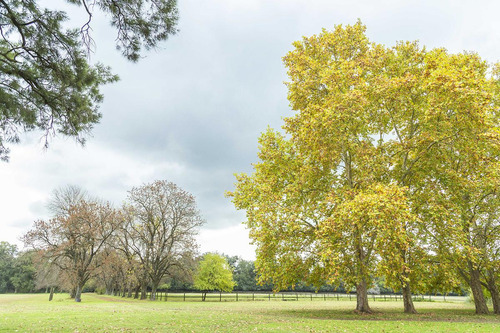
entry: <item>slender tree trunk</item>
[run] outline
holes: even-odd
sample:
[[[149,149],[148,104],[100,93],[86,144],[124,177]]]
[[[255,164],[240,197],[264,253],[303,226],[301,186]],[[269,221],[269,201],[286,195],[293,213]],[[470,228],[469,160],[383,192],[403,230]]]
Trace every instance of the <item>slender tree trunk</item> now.
[[[140,286],[138,286],[135,288],[134,299],[138,299],[139,298],[139,294]]]
[[[52,285],[50,288],[49,301],[52,301],[53,299],[54,292],[54,288]]]
[[[495,279],[495,273],[489,270],[487,274],[487,288],[491,296],[493,305],[493,309],[495,314],[500,314],[500,295],[498,286]]]
[[[409,282],[407,282],[403,285],[402,290],[402,291],[404,306],[404,312],[407,313],[416,314],[417,312],[415,308],[413,303],[411,290]]]
[[[480,279],[480,274],[479,269],[475,268],[471,262],[469,262],[469,268],[470,276],[469,285],[471,289],[473,295],[476,313],[477,314],[488,314],[489,312],[486,301],[483,291]]]
[[[372,313],[368,303],[367,284],[366,280],[363,278],[361,282],[356,286],[357,302],[356,311],[364,313]]]
[[[77,302],[81,302],[81,298],[82,288],[79,284],[76,289],[75,296],[75,301]]]

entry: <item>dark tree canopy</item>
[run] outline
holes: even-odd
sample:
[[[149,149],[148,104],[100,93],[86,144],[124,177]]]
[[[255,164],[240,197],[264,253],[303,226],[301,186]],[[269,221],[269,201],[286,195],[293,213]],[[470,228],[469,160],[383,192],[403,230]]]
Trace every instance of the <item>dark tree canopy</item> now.
[[[109,16],[112,24],[117,30],[116,46],[128,60],[135,61],[139,59],[142,49],[150,49],[176,32],[177,15],[176,0],[66,0],[66,2],[80,6],[86,13],[88,18],[78,29],[66,30],[61,24],[68,19],[66,12],[39,7],[38,0],[0,0],[0,159],[7,161],[10,153],[6,144],[20,142],[19,134],[27,131],[40,130],[44,132],[47,146],[49,137],[57,133],[77,138],[77,142],[84,143],[84,137],[100,119],[101,115],[98,109],[103,97],[100,91],[101,85],[118,80],[108,67],[101,64],[91,65],[87,56],[92,47],[91,22],[95,10],[100,10]]]

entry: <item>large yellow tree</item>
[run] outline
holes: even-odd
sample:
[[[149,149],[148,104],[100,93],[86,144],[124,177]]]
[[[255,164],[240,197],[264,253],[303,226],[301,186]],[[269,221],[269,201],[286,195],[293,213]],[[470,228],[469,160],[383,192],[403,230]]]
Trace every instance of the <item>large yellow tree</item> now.
[[[445,256],[447,265],[436,261],[434,250],[442,246],[435,244],[436,237],[446,238],[448,229],[439,227],[438,222],[448,221],[447,226],[453,226],[455,207],[443,199],[457,189],[449,184],[446,175],[457,160],[452,152],[459,150],[462,159],[496,158],[498,91],[496,72],[487,72],[491,68],[473,53],[451,54],[442,49],[428,51],[414,42],[401,42],[390,48],[370,42],[365,34],[365,27],[359,22],[352,26],[336,26],[333,32],[326,31],[294,43],[294,49],[283,58],[289,77],[288,85],[290,106],[296,113],[284,121],[284,135],[269,129],[260,139],[259,163],[254,165],[255,171],[252,175],[237,175],[236,191],[230,193],[237,208],[245,209],[251,237],[257,245],[257,266],[264,280],[271,280],[278,290],[302,280],[319,283],[343,281],[356,289],[358,296],[357,311],[369,312],[366,290],[373,275],[384,275],[392,287],[402,290],[405,312],[416,313],[411,297],[412,290],[425,291],[429,286],[426,276],[436,268],[430,266],[459,268],[461,264],[450,256]],[[464,178],[481,177],[474,168],[462,169],[456,181]],[[455,229],[458,234],[462,230],[457,222]],[[472,146],[480,137],[482,144]],[[478,313],[485,312],[479,305]]]

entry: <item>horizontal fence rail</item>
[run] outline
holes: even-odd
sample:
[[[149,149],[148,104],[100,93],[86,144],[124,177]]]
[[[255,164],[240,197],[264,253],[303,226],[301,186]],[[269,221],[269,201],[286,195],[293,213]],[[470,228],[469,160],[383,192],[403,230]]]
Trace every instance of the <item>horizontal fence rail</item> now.
[[[296,292],[280,292],[276,293],[268,292],[232,292],[228,293],[212,292],[207,292],[204,298],[204,293],[198,292],[168,292],[162,291],[156,293],[156,301],[192,302],[195,301],[218,302],[259,301],[302,301],[306,300],[313,301],[356,301],[356,293],[347,294],[337,293],[318,293]],[[464,301],[468,298],[464,296],[428,295],[413,295],[413,301],[425,301],[430,302],[435,301],[460,302]],[[381,294],[377,295],[369,295],[369,301],[403,301],[402,295],[398,294]],[[150,299],[151,293],[147,292],[147,299]]]

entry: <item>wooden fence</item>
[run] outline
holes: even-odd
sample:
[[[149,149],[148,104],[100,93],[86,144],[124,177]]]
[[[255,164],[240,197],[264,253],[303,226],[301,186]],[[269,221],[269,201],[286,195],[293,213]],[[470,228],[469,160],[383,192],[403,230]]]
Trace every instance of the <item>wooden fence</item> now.
[[[277,293],[267,292],[234,292],[230,293],[208,292],[204,301],[210,302],[247,301],[297,301],[301,300],[318,301],[356,301],[356,294],[326,293],[290,292],[281,292]],[[161,291],[156,294],[156,301],[169,301],[184,302],[203,301],[203,293],[197,292],[169,292]],[[467,298],[462,296],[430,295],[413,295],[413,301],[463,301]],[[383,294],[379,295],[369,295],[369,301],[402,301],[402,295],[398,294]],[[150,299],[150,292],[148,292],[147,299]]]

